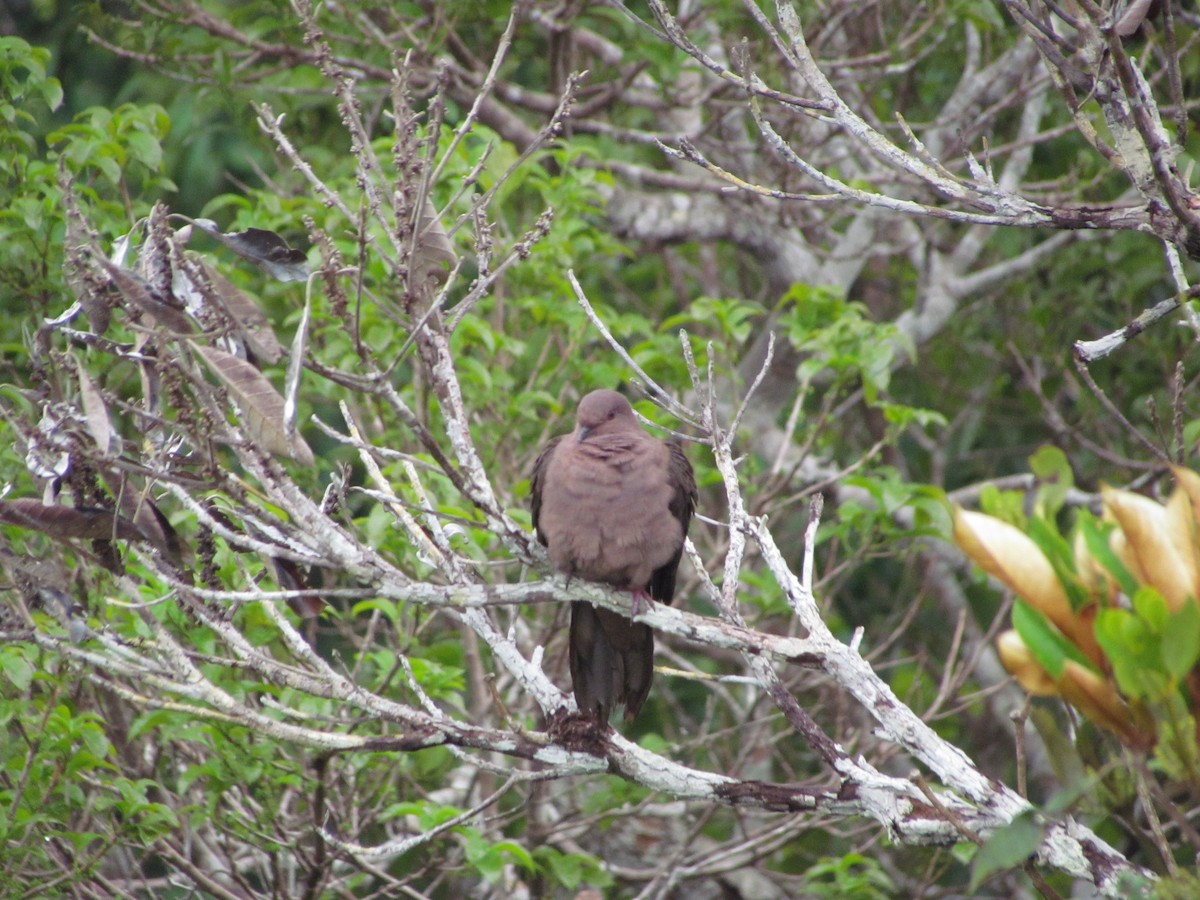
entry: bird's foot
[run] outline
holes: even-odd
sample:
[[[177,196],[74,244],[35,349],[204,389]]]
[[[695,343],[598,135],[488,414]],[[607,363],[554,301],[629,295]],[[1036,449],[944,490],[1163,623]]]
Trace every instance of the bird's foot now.
[[[613,732],[612,726],[594,716],[562,707],[550,715],[547,724],[547,730],[552,739],[568,748],[602,756],[606,753],[605,742],[608,734]]]
[[[652,607],[653,600],[644,588],[641,588],[632,590],[631,617],[637,617]]]

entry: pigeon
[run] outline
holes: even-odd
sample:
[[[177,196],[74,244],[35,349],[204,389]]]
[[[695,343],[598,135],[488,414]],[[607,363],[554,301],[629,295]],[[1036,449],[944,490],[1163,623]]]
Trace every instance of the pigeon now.
[[[654,600],[671,604],[685,540],[698,497],[692,468],[680,445],[655,439],[645,432],[625,397],[615,391],[599,390],[587,394],[579,404],[575,431],[552,439],[537,457],[532,474],[531,504],[534,529],[555,568],[567,576],[632,591],[632,616]],[[569,659],[574,695],[582,717],[606,724],[614,708],[624,705],[626,721],[633,722],[649,694],[653,673],[653,633],[650,627],[585,601],[571,604]]]

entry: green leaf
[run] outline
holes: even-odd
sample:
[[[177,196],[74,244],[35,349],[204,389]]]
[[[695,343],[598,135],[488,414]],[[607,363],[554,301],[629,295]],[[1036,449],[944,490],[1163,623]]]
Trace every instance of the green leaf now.
[[[49,78],[39,86],[44,101],[50,110],[54,111],[58,109],[62,103],[64,95],[62,86],[58,79],[54,78]]]
[[[1074,484],[1072,469],[1065,454],[1060,448],[1044,444],[1028,460],[1031,470],[1038,477],[1038,484],[1036,508],[1039,515],[1051,520],[1061,508],[1068,492]]]
[[[486,842],[482,835],[474,828],[460,828],[455,830],[459,832],[464,839],[464,851],[467,862],[478,870],[488,883],[495,883],[503,874],[504,859],[501,853],[494,847]]]
[[[877,860],[852,852],[840,857],[825,857],[808,866],[804,874],[803,895],[807,897],[843,900],[885,900],[896,895],[896,885]]]
[[[389,819],[411,815],[417,817],[420,828],[425,831],[429,831],[462,814],[462,810],[452,806],[444,805],[436,805],[413,801],[405,801],[390,805],[383,814],[383,819]]]
[[[1142,586],[1132,595],[1131,604],[1135,613],[1148,627],[1151,633],[1156,636],[1164,634],[1170,614],[1165,600],[1157,590],[1148,586]]]
[[[575,891],[582,882],[582,868],[579,858],[573,855],[555,854],[547,859],[548,866],[557,881],[570,890]]]
[[[35,669],[24,654],[24,648],[17,646],[9,646],[0,656],[0,667],[9,681],[21,692],[27,692],[31,684]]]
[[[111,745],[102,727],[93,722],[89,722],[80,730],[83,741],[88,750],[98,759],[104,759],[110,753]]]
[[[1113,673],[1121,692],[1131,698],[1161,698],[1169,690],[1169,678],[1162,662],[1161,641],[1144,619],[1130,611],[1116,608],[1100,609],[1096,619],[1096,634],[1097,640],[1113,667]],[[1153,606],[1147,601],[1143,601],[1143,606]]]
[[[1035,660],[1045,669],[1052,679],[1061,678],[1066,659],[1071,659],[1089,668],[1093,668],[1081,651],[1038,611],[1021,600],[1016,600],[1011,617],[1013,626],[1029,649]]]
[[[1109,541],[1109,535],[1116,526],[1111,523],[1099,523],[1088,510],[1080,510],[1076,522],[1076,527],[1082,532],[1087,550],[1090,554],[1116,581],[1121,591],[1130,597],[1134,596],[1139,586],[1137,581],[1112,550]]]
[[[973,893],[990,875],[1021,865],[1035,852],[1043,839],[1044,826],[1039,823],[1031,810],[1017,816],[1007,825],[994,831],[980,847],[972,862],[969,889]]]
[[[1193,447],[1200,439],[1200,418],[1190,420],[1184,425],[1183,432],[1183,439],[1186,446]]]
[[[399,606],[396,601],[380,598],[375,598],[355,603],[351,609],[351,614],[356,617],[377,610],[383,614],[393,626],[399,625],[401,618]]]
[[[500,852],[509,854],[517,864],[529,871],[534,871],[536,868],[533,858],[525,848],[516,842],[509,840],[505,840],[495,843],[492,848],[493,852]]]
[[[1174,680],[1182,680],[1192,669],[1200,658],[1200,606],[1194,598],[1189,598],[1179,610],[1170,616],[1168,626],[1162,634],[1160,650],[1164,666]]]
[[[981,511],[1016,527],[1022,531],[1026,531],[1026,517],[1023,510],[1024,496],[1022,492],[1014,491],[1002,491],[990,484],[984,487],[980,494],[980,507]]]
[[[152,135],[142,131],[131,131],[123,137],[132,156],[148,168],[156,171],[162,163],[162,149],[158,140]]]

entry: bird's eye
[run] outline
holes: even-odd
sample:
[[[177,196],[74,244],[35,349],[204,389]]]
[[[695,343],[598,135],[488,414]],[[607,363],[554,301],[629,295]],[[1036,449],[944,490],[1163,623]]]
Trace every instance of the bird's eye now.
[[[612,419],[616,416],[616,412],[617,411],[613,410],[608,413],[607,417],[608,419]]]

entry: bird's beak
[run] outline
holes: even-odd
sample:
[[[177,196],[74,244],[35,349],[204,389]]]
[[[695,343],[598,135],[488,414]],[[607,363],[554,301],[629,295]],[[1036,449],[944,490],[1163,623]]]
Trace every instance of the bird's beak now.
[[[583,442],[591,431],[592,429],[589,427],[584,426],[580,426],[578,430],[578,435],[577,439],[579,442]]]

